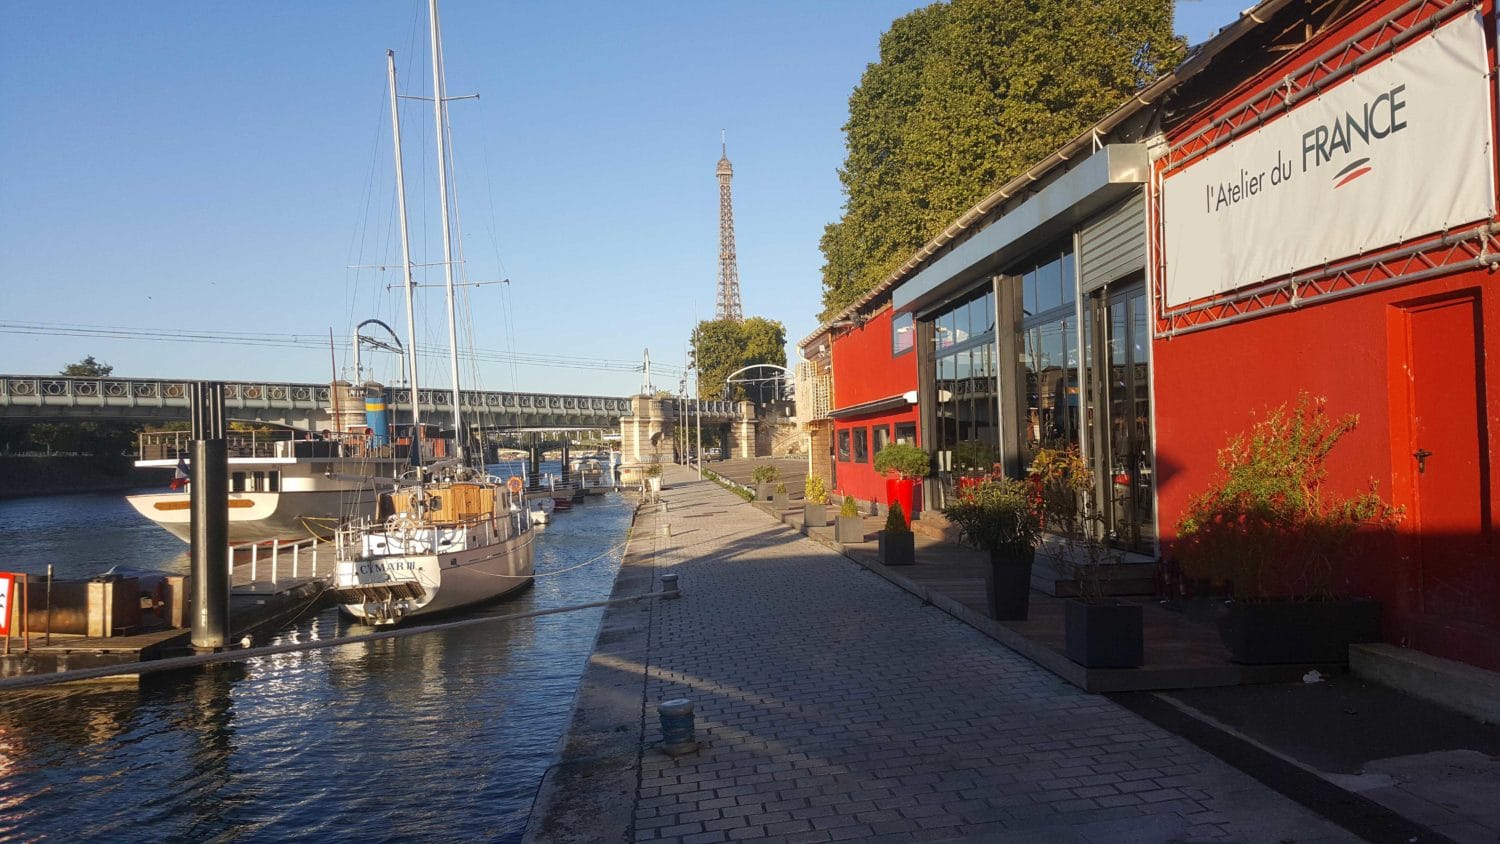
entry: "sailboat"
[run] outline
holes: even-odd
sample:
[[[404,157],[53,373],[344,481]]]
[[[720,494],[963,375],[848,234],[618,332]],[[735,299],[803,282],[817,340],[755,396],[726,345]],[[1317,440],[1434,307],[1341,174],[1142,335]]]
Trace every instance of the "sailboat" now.
[[[457,457],[414,470],[379,495],[374,517],[354,519],[338,530],[336,576],[329,592],[348,614],[371,625],[388,626],[415,617],[490,601],[531,585],[534,573],[534,533],[531,512],[524,499],[524,484],[518,476],[503,480],[468,464],[469,448],[460,434],[457,438]],[[459,381],[453,252],[447,172],[445,87],[437,0],[429,0],[429,8],[439,183],[441,205],[454,431],[464,432]],[[406,289],[406,306],[409,336],[414,337],[414,285],[408,233],[394,51],[386,51]],[[406,344],[410,380],[414,394],[417,387],[416,342]],[[419,403],[413,403],[413,429],[421,431]]]

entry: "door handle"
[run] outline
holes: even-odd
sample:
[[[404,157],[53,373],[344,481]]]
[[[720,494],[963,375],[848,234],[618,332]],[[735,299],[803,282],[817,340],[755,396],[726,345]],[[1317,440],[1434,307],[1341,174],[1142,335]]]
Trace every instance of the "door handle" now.
[[[1419,449],[1413,453],[1413,457],[1418,461],[1418,468],[1419,474],[1425,474],[1425,460],[1434,454],[1426,449]]]

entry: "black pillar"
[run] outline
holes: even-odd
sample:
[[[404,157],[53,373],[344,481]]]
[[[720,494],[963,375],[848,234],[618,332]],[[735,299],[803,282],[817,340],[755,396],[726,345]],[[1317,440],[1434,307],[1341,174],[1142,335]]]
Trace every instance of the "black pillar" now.
[[[225,646],[228,635],[230,586],[228,547],[228,478],[224,415],[224,392],[222,383],[197,382],[191,385],[190,399],[192,452],[190,502],[191,512],[192,646],[201,649],[218,649]]]

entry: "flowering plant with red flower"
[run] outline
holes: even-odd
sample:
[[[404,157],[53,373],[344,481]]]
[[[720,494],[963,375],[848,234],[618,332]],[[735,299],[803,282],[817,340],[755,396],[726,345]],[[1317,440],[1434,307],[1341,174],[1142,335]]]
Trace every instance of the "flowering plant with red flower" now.
[[[1250,431],[1236,436],[1218,454],[1220,477],[1211,488],[1194,498],[1177,525],[1178,540],[1172,552],[1187,577],[1212,583],[1239,599],[1332,597],[1342,569],[1354,551],[1353,536],[1363,527],[1393,529],[1403,512],[1380,499],[1373,478],[1367,491],[1351,497],[1335,497],[1324,490],[1327,457],[1339,440],[1355,428],[1359,419],[1354,413],[1336,419],[1327,412],[1326,400],[1301,393],[1294,406],[1282,405],[1254,424]]]

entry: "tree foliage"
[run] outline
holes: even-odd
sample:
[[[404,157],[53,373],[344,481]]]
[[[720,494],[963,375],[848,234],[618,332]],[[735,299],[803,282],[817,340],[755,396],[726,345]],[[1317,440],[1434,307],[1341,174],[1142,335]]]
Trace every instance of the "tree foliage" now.
[[[78,377],[106,377],[112,373],[114,366],[96,360],[91,354],[84,359],[76,363],[68,364],[60,373],[65,376]]]
[[[1172,2],[1161,0],[954,0],[927,6],[898,19],[880,41],[880,61],[869,65],[850,99],[845,132],[848,155],[839,175],[847,199],[842,218],[826,227],[822,240],[825,320],[883,280],[963,211],[1089,126],[1183,56],[1183,43],[1172,34]]]
[[[716,320],[700,322],[694,332],[692,345],[699,372],[699,399],[718,399],[722,397],[728,377],[738,369],[755,364],[771,364],[786,366],[785,329],[781,322],[753,316],[742,321]],[[737,385],[730,398],[744,399],[744,387]]]

